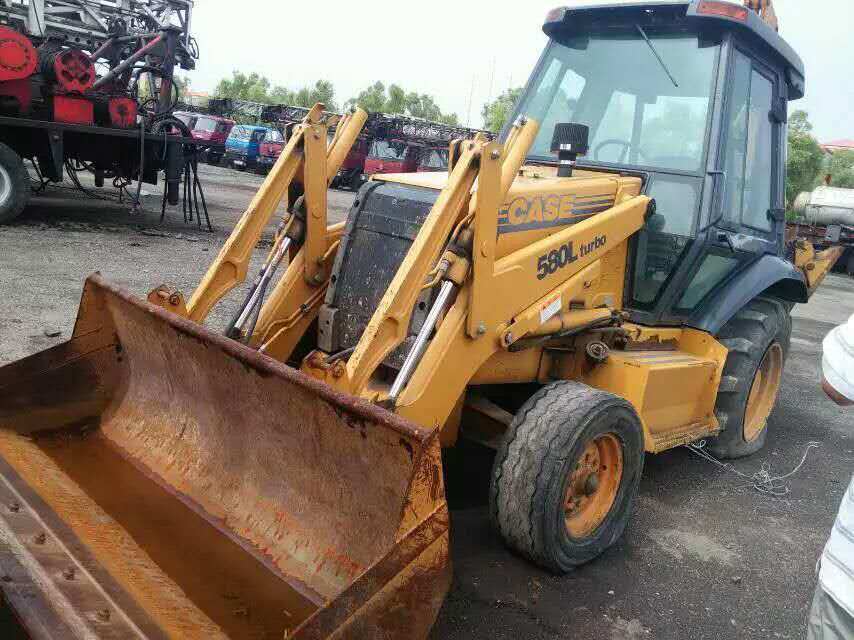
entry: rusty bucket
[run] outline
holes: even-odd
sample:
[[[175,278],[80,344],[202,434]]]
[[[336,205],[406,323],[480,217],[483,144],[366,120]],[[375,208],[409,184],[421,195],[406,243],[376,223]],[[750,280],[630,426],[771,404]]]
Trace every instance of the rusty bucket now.
[[[449,587],[448,521],[437,436],[382,409],[338,393],[288,367],[126,293],[95,274],[87,280],[74,333],[70,341],[0,369],[0,590],[32,637],[121,638],[425,638]]]

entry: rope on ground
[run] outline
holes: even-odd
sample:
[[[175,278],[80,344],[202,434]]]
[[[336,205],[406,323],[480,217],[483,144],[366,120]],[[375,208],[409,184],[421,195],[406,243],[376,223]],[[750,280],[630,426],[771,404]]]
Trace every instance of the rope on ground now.
[[[812,448],[821,448],[821,443],[813,441],[808,442],[800,463],[789,473],[779,476],[772,476],[771,465],[766,462],[762,464],[760,470],[751,475],[746,474],[736,469],[732,464],[723,462],[715,457],[706,450],[706,440],[684,446],[690,451],[706,461],[747,481],[744,486],[750,487],[761,493],[777,497],[784,497],[792,491],[790,485],[785,481],[797,474],[803,467]]]

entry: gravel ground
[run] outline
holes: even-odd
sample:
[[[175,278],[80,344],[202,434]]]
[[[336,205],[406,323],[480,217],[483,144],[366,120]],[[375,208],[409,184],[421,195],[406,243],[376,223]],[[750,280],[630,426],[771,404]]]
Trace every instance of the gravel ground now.
[[[648,457],[638,503],[624,538],[600,559],[564,578],[546,574],[506,551],[488,525],[486,505],[491,453],[474,445],[465,445],[447,456],[448,495],[451,506],[455,583],[433,633],[433,639],[509,639],[564,638],[602,640],[646,638],[698,640],[800,638],[815,579],[815,564],[854,466],[852,418],[823,397],[818,385],[820,342],[828,330],[854,313],[854,280],[833,275],[808,305],[796,308],[793,341],[780,401],[774,413],[766,450],[733,465],[748,477],[767,465],[775,476],[787,473],[799,464],[809,441],[820,442],[797,473],[786,481],[791,492],[783,498],[760,494],[733,473],[712,466],[683,449]],[[39,197],[16,224],[0,228],[0,363],[12,361],[55,344],[70,336],[84,276],[96,270],[140,295],[164,281],[190,293],[263,179],[250,174],[204,167],[202,173],[215,230],[212,234],[183,223],[180,210],[170,211],[164,224],[159,224],[159,194],[145,198],[146,211],[131,216],[124,205],[87,199],[65,190],[53,190]],[[342,219],[352,199],[352,193],[330,191],[331,219]],[[221,326],[241,294],[238,290],[220,307],[210,323]]]

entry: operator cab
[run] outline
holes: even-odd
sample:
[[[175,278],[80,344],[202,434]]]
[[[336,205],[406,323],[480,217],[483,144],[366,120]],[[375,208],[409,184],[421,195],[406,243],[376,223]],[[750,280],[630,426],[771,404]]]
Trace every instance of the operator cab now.
[[[751,272],[751,266],[767,257],[783,262],[786,122],[787,102],[804,96],[803,64],[793,50],[753,12],[732,3],[694,0],[572,7],[551,11],[543,28],[550,40],[518,104],[515,116],[528,115],[542,124],[528,160],[542,165],[556,162],[550,145],[556,125],[569,122],[589,126],[589,154],[578,159],[577,168],[642,176],[645,192],[656,200],[657,212],[633,241],[633,267],[625,303],[638,322],[705,325],[731,280]],[[792,296],[799,297],[796,283],[792,283]],[[788,268],[775,262],[778,271]]]

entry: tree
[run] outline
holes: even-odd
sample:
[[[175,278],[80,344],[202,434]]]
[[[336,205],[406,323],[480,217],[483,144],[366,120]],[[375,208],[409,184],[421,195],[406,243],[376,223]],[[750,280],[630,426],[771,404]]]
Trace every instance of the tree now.
[[[791,114],[788,125],[789,133],[794,133],[800,135],[810,135],[813,129],[813,126],[809,120],[807,111],[797,110]]]
[[[347,106],[357,106],[369,112],[383,112],[388,102],[385,85],[381,82],[376,83],[361,91],[356,97],[351,99],[347,102]]]
[[[215,97],[243,100],[267,104],[283,104],[294,106],[311,107],[317,102],[323,102],[328,110],[337,110],[334,87],[332,83],[326,80],[317,80],[314,85],[294,90],[278,85],[272,88],[269,79],[256,73],[252,73],[248,75],[238,71],[234,71],[231,78],[222,79],[218,84],[215,90]]]
[[[812,190],[818,182],[824,161],[824,153],[816,139],[811,135],[812,125],[809,121],[807,112],[801,111],[795,111],[790,117],[789,123],[788,144],[789,149],[788,155],[786,191],[786,202],[791,204],[800,192]]]
[[[514,108],[524,90],[520,87],[508,89],[500,95],[493,101],[484,105],[482,113],[485,128],[490,131],[497,132],[501,130],[511,117]]]
[[[828,173],[831,175],[832,186],[841,188],[854,189],[854,151],[837,151],[833,153]]]
[[[388,89],[388,96],[383,107],[383,113],[402,114],[406,112],[409,104],[409,97],[403,88],[395,84],[391,84]]]
[[[282,86],[275,86],[268,94],[269,102],[273,104],[286,104],[291,106],[312,107],[315,103],[320,102],[324,104],[328,110],[336,111],[337,107],[334,96],[334,87],[331,82],[324,80],[318,80],[313,86],[305,87],[294,91]]]
[[[225,98],[264,103],[270,103],[268,92],[270,88],[270,80],[256,73],[246,74],[239,71],[234,70],[231,79],[223,78],[215,88],[215,96],[219,98]]]
[[[358,106],[370,112],[407,115],[432,121],[455,125],[459,123],[457,114],[453,113],[447,114],[443,113],[433,97],[428,94],[420,94],[416,92],[406,92],[400,85],[392,84],[387,87],[381,82],[377,82],[360,92],[357,96],[346,103],[347,107]]]

